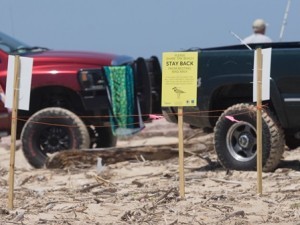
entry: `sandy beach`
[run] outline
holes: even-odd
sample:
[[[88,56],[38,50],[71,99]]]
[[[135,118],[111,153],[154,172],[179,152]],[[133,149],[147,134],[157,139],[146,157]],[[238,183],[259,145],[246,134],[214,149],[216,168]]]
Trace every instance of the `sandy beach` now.
[[[276,171],[271,173],[263,173],[263,193],[261,197],[257,193],[257,175],[255,171],[227,171],[219,165],[213,146],[213,135],[185,127],[184,132],[186,142],[195,143],[195,147],[185,159],[185,198],[180,198],[179,191],[178,157],[160,161],[150,161],[145,158],[137,156],[136,160],[131,160],[103,166],[100,170],[96,165],[88,168],[34,169],[27,162],[23,155],[21,144],[17,141],[17,147],[15,163],[14,210],[8,210],[8,184],[10,149],[10,137],[3,138],[0,145],[0,199],[0,224],[123,224],[189,224],[256,225],[261,224],[300,225],[300,148],[292,151],[285,151],[283,159]],[[136,136],[118,141],[117,146],[157,145],[178,143],[177,125],[169,123],[162,119],[148,124],[146,128]]]

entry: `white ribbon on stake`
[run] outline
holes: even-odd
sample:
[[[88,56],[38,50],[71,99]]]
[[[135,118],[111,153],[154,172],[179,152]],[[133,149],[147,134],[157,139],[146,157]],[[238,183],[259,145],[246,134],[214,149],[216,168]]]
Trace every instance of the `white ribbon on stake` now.
[[[261,109],[262,111],[261,105],[262,99],[261,101],[262,93],[262,52],[260,48],[255,51],[257,66],[255,70],[257,71],[257,122],[257,192],[260,196],[262,193],[262,118]]]
[[[11,138],[10,159],[9,182],[8,204],[8,208],[12,210],[13,209],[14,189],[14,177],[15,157],[15,153],[17,126],[18,109],[29,110],[29,106],[31,85],[32,72],[33,62],[33,58],[24,57],[9,55],[8,60],[7,76],[6,83],[5,106],[9,110],[11,109],[12,114],[11,125]]]

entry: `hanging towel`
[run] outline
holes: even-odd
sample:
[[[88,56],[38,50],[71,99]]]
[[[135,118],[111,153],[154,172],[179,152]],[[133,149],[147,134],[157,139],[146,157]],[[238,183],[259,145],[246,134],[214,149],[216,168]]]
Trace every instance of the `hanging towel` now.
[[[112,130],[114,135],[119,136],[130,136],[142,130],[145,126],[142,120],[140,107],[139,103],[139,99],[135,95],[134,89],[134,85],[133,72],[131,66],[114,66],[110,67],[104,67],[105,74],[107,85],[106,84],[107,94],[110,106],[110,121],[112,125]]]

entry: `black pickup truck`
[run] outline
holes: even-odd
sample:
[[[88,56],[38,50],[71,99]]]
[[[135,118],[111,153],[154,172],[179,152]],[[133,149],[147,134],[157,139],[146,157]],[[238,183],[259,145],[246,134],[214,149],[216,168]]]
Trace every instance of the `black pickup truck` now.
[[[201,49],[190,49],[186,51],[195,51],[199,53],[198,62],[197,107],[184,107],[184,122],[194,127],[209,130],[214,130],[214,145],[220,162],[225,168],[239,170],[256,170],[256,103],[253,103],[253,72],[254,52],[255,48],[272,48],[270,90],[270,100],[263,102],[262,118],[263,122],[263,171],[273,171],[278,166],[286,144],[291,149],[300,146],[300,42],[272,43],[251,44],[250,47],[254,50],[249,50],[246,46],[240,45]],[[162,109],[168,121],[177,123],[176,108],[170,107]]]

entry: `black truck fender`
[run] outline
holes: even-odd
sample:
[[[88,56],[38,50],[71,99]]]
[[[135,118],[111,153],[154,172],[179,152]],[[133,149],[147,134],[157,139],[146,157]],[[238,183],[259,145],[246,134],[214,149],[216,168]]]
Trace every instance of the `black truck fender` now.
[[[283,100],[279,91],[274,80],[272,78],[270,81],[270,96],[273,108],[273,109],[275,112],[275,114],[280,123],[283,128],[285,128],[289,126],[289,123],[285,109]]]

